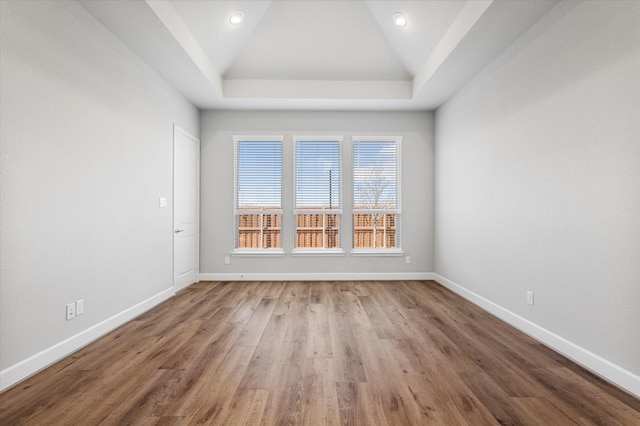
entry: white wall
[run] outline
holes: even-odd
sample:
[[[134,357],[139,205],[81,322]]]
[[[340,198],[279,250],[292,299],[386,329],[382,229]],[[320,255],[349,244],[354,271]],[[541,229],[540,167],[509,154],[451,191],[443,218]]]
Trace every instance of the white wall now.
[[[1,6],[1,112],[0,309],[0,388],[4,388],[86,342],[172,294],[172,207],[159,208],[158,197],[172,198],[172,138],[174,122],[194,134],[198,134],[198,111],[75,2],[2,2]],[[79,299],[85,300],[85,314],[71,321],[65,321],[65,305]]]
[[[201,276],[206,279],[248,279],[282,279],[287,276],[296,279],[302,276],[313,278],[321,274],[324,279],[363,277],[367,274],[382,273],[389,277],[418,277],[433,271],[433,114],[425,112],[325,112],[207,111],[201,113],[201,247],[200,266]],[[287,254],[280,258],[232,257],[229,265],[224,265],[224,257],[230,255],[234,248],[233,135],[274,134],[284,135],[283,246]],[[402,136],[402,247],[413,262],[406,265],[404,257],[350,257],[352,224],[349,213],[352,203],[351,163],[352,159],[352,139],[354,135],[371,136],[387,135]],[[294,230],[293,202],[292,135],[343,135],[343,201],[345,208],[343,240],[346,255],[342,257],[292,257]]]
[[[436,113],[436,272],[442,277],[441,281],[632,391],[640,395],[640,177],[640,2],[562,2]],[[535,291],[535,307],[526,305],[526,290]]]

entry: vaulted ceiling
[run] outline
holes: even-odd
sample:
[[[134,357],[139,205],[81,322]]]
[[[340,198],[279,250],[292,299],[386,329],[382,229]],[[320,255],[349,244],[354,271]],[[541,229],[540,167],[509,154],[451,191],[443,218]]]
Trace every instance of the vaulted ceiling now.
[[[113,1],[78,0],[81,5],[200,109],[309,109],[428,110],[436,108],[481,70],[556,4],[558,0],[391,0],[263,0],[251,1],[159,0]],[[392,17],[397,12],[404,14],[407,22],[405,26],[395,26]],[[231,14],[243,11],[244,21],[235,25],[230,22]]]

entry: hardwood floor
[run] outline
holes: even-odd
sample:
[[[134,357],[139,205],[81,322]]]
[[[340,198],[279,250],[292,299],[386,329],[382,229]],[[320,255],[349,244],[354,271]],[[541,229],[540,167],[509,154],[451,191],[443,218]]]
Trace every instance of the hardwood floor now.
[[[186,425],[205,424],[228,425],[428,425],[570,425],[609,424],[640,425],[640,402],[433,282],[427,281],[389,282],[200,282],[180,292],[177,296],[67,358],[0,395],[0,425]]]

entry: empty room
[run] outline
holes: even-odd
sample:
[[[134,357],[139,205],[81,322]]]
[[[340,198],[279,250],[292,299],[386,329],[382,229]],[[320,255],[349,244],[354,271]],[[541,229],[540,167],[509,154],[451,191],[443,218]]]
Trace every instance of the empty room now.
[[[559,425],[640,424],[640,1],[498,0],[199,0],[0,0],[0,425]]]

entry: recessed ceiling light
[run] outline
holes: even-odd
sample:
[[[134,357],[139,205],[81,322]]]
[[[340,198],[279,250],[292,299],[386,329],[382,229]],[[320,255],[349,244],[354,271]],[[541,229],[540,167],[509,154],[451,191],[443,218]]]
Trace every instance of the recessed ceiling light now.
[[[407,24],[407,20],[405,16],[402,14],[398,12],[395,12],[393,16],[393,22],[398,26],[403,27]]]
[[[244,17],[244,13],[241,11],[237,11],[231,15],[230,18],[230,23],[234,25],[241,23]]]

